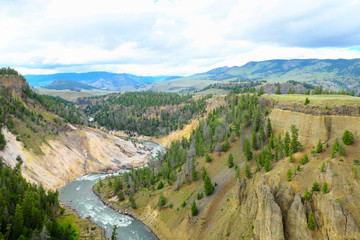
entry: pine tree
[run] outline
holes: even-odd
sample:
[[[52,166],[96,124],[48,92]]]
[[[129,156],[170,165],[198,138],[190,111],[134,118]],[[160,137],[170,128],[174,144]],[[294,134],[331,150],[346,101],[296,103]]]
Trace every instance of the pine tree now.
[[[314,216],[312,211],[310,211],[308,218],[308,227],[310,230],[314,230],[315,228],[315,221]]]
[[[214,186],[212,185],[210,177],[209,178],[208,174],[206,174],[203,181],[204,183],[204,191],[206,196],[210,196],[213,192],[214,190]]]
[[[250,179],[252,176],[251,170],[250,166],[246,163],[245,165],[244,172],[246,178]]]
[[[293,163],[295,160],[294,156],[293,155],[293,150],[294,149],[290,148],[289,153],[289,162]]]
[[[346,130],[345,131],[342,137],[342,140],[344,144],[349,145],[353,143],[354,139],[353,135],[350,131]]]
[[[265,141],[265,134],[263,125],[261,123],[259,130],[259,136],[262,143]]]
[[[295,153],[299,151],[301,151],[302,147],[301,143],[298,140],[298,130],[295,125],[291,125],[291,131],[292,133],[290,146],[292,149],[294,154]]]
[[[137,205],[133,196],[131,195],[129,198],[129,200],[130,204],[133,209],[137,209]]]
[[[233,160],[233,156],[232,153],[230,153],[228,159],[228,167],[231,168],[232,168],[234,164]]]
[[[192,216],[194,216],[198,215],[198,209],[195,201],[193,201],[191,205],[191,210]]]
[[[308,201],[311,199],[311,194],[308,190],[306,187],[304,195],[304,199]]]
[[[284,147],[285,155],[287,156],[289,155],[290,145],[290,137],[289,132],[286,131],[285,134],[284,143]]]
[[[265,92],[264,91],[264,87],[262,84],[258,92],[258,96],[260,96],[264,94]]]
[[[209,163],[210,161],[211,163],[212,159],[208,153],[207,152],[205,159],[205,161]]]
[[[269,141],[269,145],[273,150],[275,146],[274,141],[274,137],[273,133],[271,133]]]
[[[252,135],[252,149],[257,150],[258,148],[257,140],[257,136],[255,130],[253,130]]]
[[[238,179],[240,179],[241,175],[240,168],[237,164],[235,167],[236,177]]]
[[[163,207],[164,205],[165,207],[166,201],[166,200],[164,196],[163,197],[163,193],[161,193],[158,200],[158,207],[159,209]]]
[[[13,239],[17,239],[23,232],[23,227],[24,222],[23,215],[22,207],[18,204],[17,204],[15,209],[15,213],[13,222],[12,227],[13,231],[12,232]]]
[[[317,181],[314,181],[312,188],[313,193],[315,191],[320,191],[319,185]]]
[[[4,136],[1,131],[2,126],[0,123],[0,152],[2,149],[3,151],[6,145],[6,141]]]
[[[279,82],[275,93],[276,94],[281,95],[281,88]]]
[[[321,189],[322,193],[327,193],[328,189],[328,184],[325,182],[324,181],[322,188]]]
[[[163,182],[161,180],[157,186],[157,188],[158,190],[163,188],[164,186]]]
[[[292,179],[293,173],[291,169],[288,169],[287,174],[287,181],[291,181]]]
[[[267,173],[268,172],[271,170],[271,160],[269,155],[267,154],[266,153],[264,164],[264,169]]]
[[[325,162],[322,162],[322,163],[321,167],[320,172],[325,172]]]
[[[320,138],[317,145],[316,153],[321,153],[323,150],[321,140]]]
[[[117,198],[118,196],[119,201],[124,201],[125,199],[124,195],[122,190],[117,193]]]
[[[113,228],[112,237],[111,235],[111,240],[116,240],[117,238],[116,239],[117,234],[116,231],[118,227],[116,226],[118,225],[114,225]]]
[[[300,164],[304,165],[305,164],[308,162],[308,157],[307,153],[305,153],[303,158],[300,160]]]
[[[266,127],[267,131],[267,137],[270,137],[272,132],[272,127],[270,118],[267,118],[267,123]]]
[[[252,158],[252,154],[250,142],[248,138],[246,138],[244,139],[243,150],[244,154],[247,161],[251,160]]]

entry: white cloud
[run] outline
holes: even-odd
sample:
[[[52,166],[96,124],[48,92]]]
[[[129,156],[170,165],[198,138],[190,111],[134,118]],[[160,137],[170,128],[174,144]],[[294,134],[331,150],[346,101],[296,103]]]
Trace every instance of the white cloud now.
[[[0,23],[2,27],[0,41],[0,65],[17,67],[23,73],[37,73],[103,70],[147,75],[168,74],[185,75],[208,70],[213,67],[240,65],[249,61],[282,58],[353,58],[360,57],[360,53],[355,47],[360,43],[360,6],[359,1],[349,0],[340,1],[334,0],[321,0],[317,1],[303,0],[292,1],[280,0],[227,0],[223,1],[209,0],[160,0],[156,2],[152,0],[106,0],[102,1],[94,0],[18,0],[10,1],[0,0]]]

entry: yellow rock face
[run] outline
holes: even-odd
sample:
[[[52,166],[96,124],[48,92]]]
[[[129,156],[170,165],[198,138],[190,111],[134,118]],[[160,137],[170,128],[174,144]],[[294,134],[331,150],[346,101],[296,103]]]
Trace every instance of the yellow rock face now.
[[[358,139],[358,134],[360,130],[360,117],[347,116],[333,115],[314,115],[285,110],[277,109],[273,109],[269,117],[271,120],[272,126],[278,135],[279,132],[284,135],[285,131],[290,131],[291,125],[295,125],[299,130],[299,141],[303,144],[308,146],[312,145],[315,146],[320,138],[324,142],[337,138],[341,137],[343,133],[346,129],[352,132],[355,138]]]
[[[14,167],[18,161],[16,159],[19,155],[23,160],[22,170],[23,176],[33,183],[43,184],[46,189],[54,189],[65,183],[85,174],[102,170],[117,170],[125,166],[139,166],[146,163],[150,153],[142,144],[134,144],[130,141],[126,141],[115,136],[109,135],[99,130],[85,127],[81,130],[73,127],[71,131],[60,133],[55,140],[48,140],[49,145],[42,144],[41,149],[44,155],[35,155],[24,148],[22,142],[16,141],[16,137],[6,129],[2,129],[7,141],[6,147],[0,154],[8,164]]]

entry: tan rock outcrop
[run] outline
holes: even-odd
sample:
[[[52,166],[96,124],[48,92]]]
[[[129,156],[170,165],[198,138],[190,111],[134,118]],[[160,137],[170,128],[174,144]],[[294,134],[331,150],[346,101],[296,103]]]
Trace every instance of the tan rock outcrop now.
[[[292,203],[287,215],[285,227],[285,231],[286,233],[287,239],[298,240],[309,240],[314,239],[309,231],[307,227],[307,223],[306,210],[301,200],[301,196],[298,192],[295,197],[294,202]]]
[[[328,194],[317,194],[313,196],[314,200],[314,205],[317,210],[322,218],[323,225],[318,224],[321,232],[324,236],[328,236],[328,239],[340,240],[341,239],[360,239],[360,230],[359,226],[354,219],[351,213],[341,204],[340,200],[334,199],[336,198]]]
[[[281,210],[277,203],[275,202],[273,194],[269,186],[264,183],[260,183],[256,189],[256,194],[258,198],[258,209],[255,220],[254,225],[254,232],[256,239],[267,240],[278,240],[285,239],[284,236],[282,217]]]

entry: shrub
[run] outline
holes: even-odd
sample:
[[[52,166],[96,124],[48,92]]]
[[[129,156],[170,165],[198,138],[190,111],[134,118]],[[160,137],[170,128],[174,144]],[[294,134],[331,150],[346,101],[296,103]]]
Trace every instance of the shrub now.
[[[209,163],[210,161],[211,163],[212,159],[209,154],[206,154],[206,156],[205,161]]]
[[[304,105],[308,105],[310,102],[311,101],[307,98],[306,97],[304,104]]]
[[[303,158],[300,160],[300,164],[304,165],[305,164],[308,162],[308,155],[305,153]]]
[[[353,143],[354,139],[353,135],[350,131],[346,130],[345,131],[342,137],[342,139],[344,144],[349,145]]]
[[[161,180],[157,186],[157,188],[158,190],[163,188],[164,186],[163,182]]]
[[[325,162],[322,162],[322,163],[321,167],[320,172],[325,172]]]
[[[165,206],[166,202],[166,200],[162,193],[161,193],[158,200],[158,207],[161,208],[164,206]]]
[[[136,209],[137,209],[137,205],[133,196],[130,196],[129,199],[131,207],[131,208]]]
[[[183,209],[186,205],[186,202],[184,200],[183,203],[182,202],[181,206]]]

